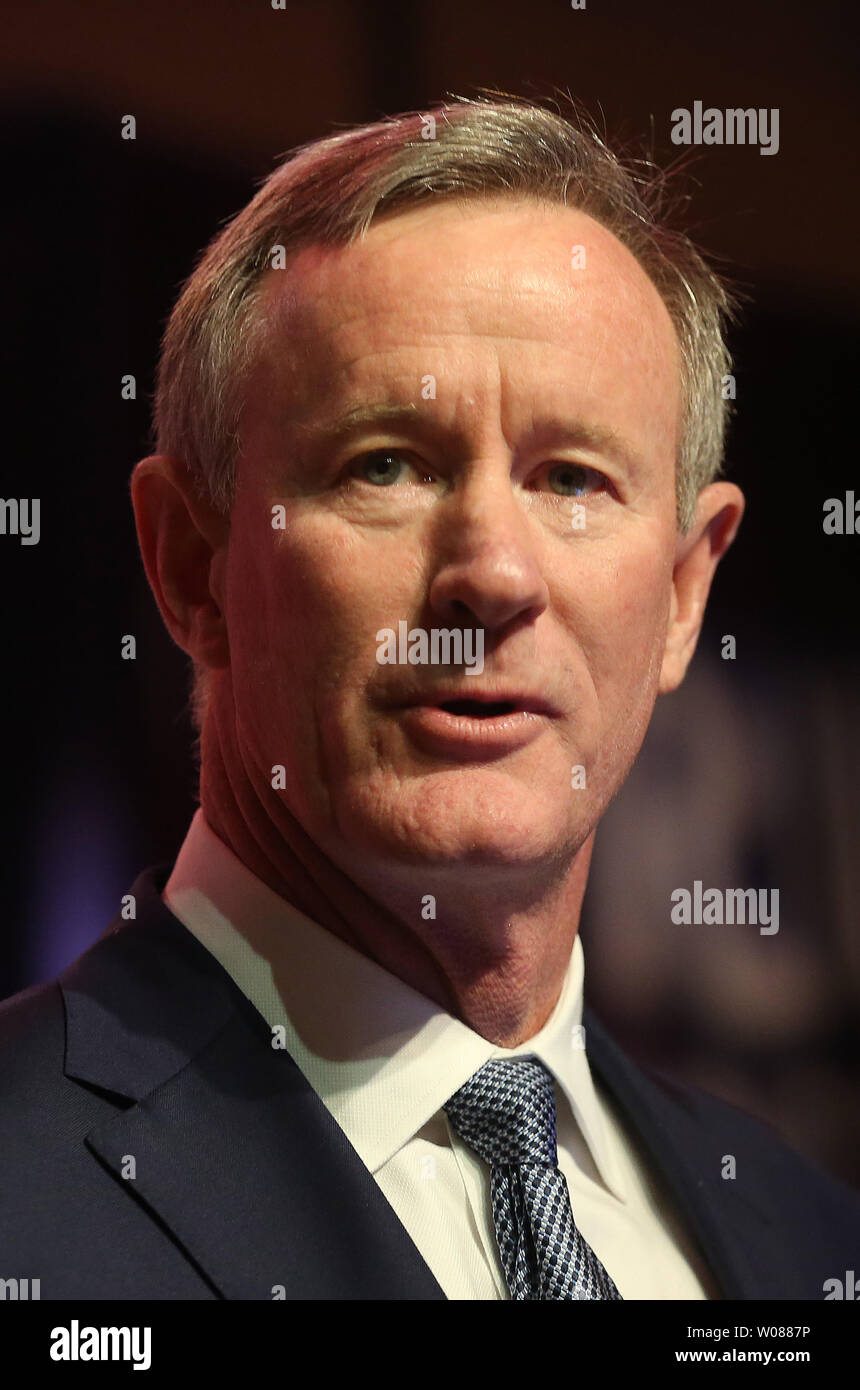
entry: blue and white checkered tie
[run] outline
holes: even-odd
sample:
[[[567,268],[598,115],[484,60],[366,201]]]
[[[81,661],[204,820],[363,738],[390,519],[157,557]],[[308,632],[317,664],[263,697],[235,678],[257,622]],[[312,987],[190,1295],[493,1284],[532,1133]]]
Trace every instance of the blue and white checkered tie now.
[[[491,1167],[491,1201],[498,1247],[512,1300],[621,1300],[616,1285],[574,1223],[566,1179],[558,1168],[553,1075],[534,1057],[489,1060],[458,1090],[444,1108],[456,1133]]]

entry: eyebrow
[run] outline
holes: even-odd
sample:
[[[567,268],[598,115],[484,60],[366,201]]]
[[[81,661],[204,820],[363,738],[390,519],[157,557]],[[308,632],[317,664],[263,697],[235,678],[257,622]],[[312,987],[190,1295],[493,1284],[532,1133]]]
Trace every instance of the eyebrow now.
[[[421,417],[416,404],[405,405],[373,404],[362,403],[328,419],[296,422],[303,432],[317,436],[324,436],[335,439],[357,432],[363,428],[386,425],[391,426],[406,424],[432,424],[430,417]]]
[[[338,443],[364,429],[388,427],[417,426],[431,433],[451,433],[430,413],[422,412],[416,403],[401,405],[386,403],[361,403],[327,419],[294,422],[303,432],[316,438]],[[556,417],[535,428],[531,434],[532,442],[539,447],[541,438],[547,439],[547,447],[553,447],[549,441],[561,441],[573,447],[584,446],[605,454],[625,466],[637,469],[643,466],[642,455],[625,436],[611,427],[574,420],[566,421]]]

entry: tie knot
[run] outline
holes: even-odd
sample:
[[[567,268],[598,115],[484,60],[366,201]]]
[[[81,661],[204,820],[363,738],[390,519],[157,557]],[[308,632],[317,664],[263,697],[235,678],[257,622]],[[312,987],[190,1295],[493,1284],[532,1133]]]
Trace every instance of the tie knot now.
[[[549,1071],[535,1058],[492,1059],[483,1065],[451,1098],[444,1108],[455,1131],[489,1166],[526,1163],[542,1164],[553,1167],[557,1165],[556,1123],[553,1078]]]

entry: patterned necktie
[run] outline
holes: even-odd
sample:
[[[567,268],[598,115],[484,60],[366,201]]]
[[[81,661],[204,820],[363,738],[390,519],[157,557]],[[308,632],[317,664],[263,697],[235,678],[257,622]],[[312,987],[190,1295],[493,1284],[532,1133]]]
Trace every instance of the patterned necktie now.
[[[616,1285],[574,1223],[566,1180],[558,1168],[553,1075],[534,1057],[489,1060],[457,1091],[444,1108],[456,1133],[491,1167],[491,1201],[498,1248],[512,1300],[621,1300]]]

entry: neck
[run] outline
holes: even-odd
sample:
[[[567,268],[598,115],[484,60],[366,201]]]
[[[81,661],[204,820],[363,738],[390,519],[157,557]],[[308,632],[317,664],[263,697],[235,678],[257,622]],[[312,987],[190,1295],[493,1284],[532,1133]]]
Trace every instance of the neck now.
[[[250,778],[236,738],[235,720],[220,718],[210,709],[205,720],[201,742],[201,809],[211,829],[250,871],[303,913],[498,1046],[514,1047],[534,1036],[548,1020],[561,992],[577,930],[593,843],[593,831],[569,863],[481,871],[470,865],[428,870],[411,866],[405,881],[366,868],[360,881],[313,841],[274,791]],[[443,920],[431,915],[438,900],[447,905]],[[422,895],[416,901],[415,874],[419,874]]]

